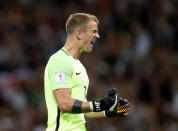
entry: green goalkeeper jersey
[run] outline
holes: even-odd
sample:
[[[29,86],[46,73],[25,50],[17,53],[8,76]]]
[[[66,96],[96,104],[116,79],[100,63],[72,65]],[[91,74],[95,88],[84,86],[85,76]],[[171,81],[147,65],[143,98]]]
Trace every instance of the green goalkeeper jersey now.
[[[86,130],[85,127],[85,122],[84,113],[75,113],[77,114],[71,113],[65,113],[61,112],[58,106],[54,96],[53,91],[57,89],[68,88],[72,89],[71,90],[71,97],[82,101],[87,101],[86,98],[88,87],[89,81],[87,73],[84,67],[78,59],[74,59],[67,51],[64,47],[57,52],[51,56],[46,66],[45,71],[44,83],[45,89],[45,96],[48,113],[48,126],[46,130],[47,131],[81,131]]]

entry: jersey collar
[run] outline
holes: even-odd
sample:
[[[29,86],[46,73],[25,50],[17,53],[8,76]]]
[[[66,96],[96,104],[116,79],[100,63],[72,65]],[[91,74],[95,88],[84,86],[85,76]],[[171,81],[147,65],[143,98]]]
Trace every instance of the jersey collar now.
[[[63,48],[60,49],[65,52],[69,57],[70,55],[67,50],[63,47]]]

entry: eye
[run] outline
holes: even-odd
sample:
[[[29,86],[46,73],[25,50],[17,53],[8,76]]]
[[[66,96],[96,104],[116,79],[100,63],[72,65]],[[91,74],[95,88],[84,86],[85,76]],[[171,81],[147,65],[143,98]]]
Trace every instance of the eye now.
[[[97,33],[97,30],[94,30],[91,32],[96,33]]]

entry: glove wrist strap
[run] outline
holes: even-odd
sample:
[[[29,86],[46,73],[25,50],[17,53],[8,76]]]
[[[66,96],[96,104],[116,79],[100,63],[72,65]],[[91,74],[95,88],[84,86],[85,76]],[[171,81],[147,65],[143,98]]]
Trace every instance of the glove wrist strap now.
[[[93,109],[94,112],[99,112],[104,110],[101,108],[101,103],[98,99],[98,101],[92,101]]]

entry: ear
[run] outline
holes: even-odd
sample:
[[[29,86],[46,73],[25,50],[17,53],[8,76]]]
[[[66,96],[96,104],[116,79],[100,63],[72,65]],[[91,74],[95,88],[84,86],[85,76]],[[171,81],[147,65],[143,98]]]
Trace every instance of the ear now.
[[[75,32],[75,34],[78,40],[81,40],[83,37],[83,31],[82,33],[81,29],[76,29]]]

